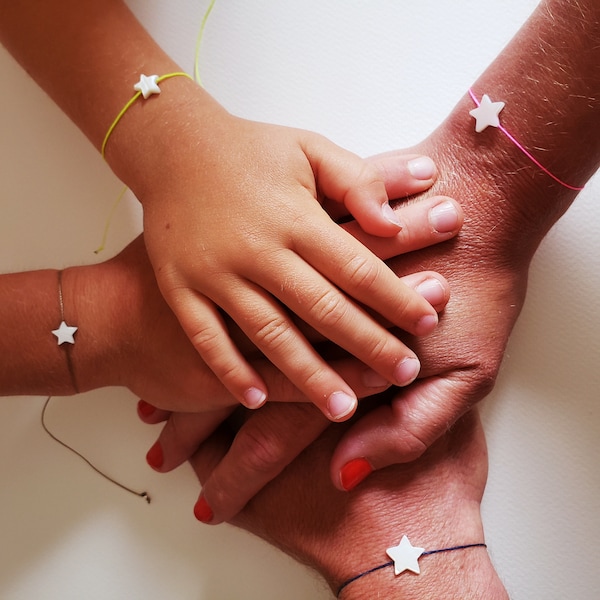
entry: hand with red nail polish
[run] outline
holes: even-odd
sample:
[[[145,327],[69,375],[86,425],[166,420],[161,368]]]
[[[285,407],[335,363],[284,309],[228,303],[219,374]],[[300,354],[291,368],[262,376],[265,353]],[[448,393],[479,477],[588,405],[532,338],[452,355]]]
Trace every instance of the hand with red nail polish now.
[[[281,424],[297,423],[302,428],[317,416],[328,429],[272,482],[256,495],[231,522],[261,537],[295,558],[317,570],[324,578],[334,593],[343,581],[388,560],[385,550],[407,535],[412,542],[431,549],[484,541],[480,512],[480,503],[487,475],[487,455],[482,428],[476,413],[470,413],[414,463],[394,466],[373,474],[351,493],[341,493],[332,486],[327,474],[329,458],[341,432],[339,426],[331,427],[310,405],[267,405],[271,413],[280,413]],[[459,598],[463,600],[507,600],[507,595],[495,572],[485,548],[477,548],[470,551],[451,553],[420,561],[422,571],[419,577],[395,577],[392,568],[359,580],[348,586],[341,597],[345,600],[385,597],[390,599],[423,598],[425,589],[428,598]],[[232,442],[231,431],[223,429],[215,433],[190,461],[202,483],[206,484],[225,456]],[[211,503],[202,494],[193,511],[199,521],[214,523]],[[349,486],[361,479],[370,469],[366,461],[356,461],[347,471]],[[261,412],[249,414],[249,422],[263,416]],[[306,407],[312,410],[312,416],[305,413]]]
[[[291,431],[284,422],[275,427],[269,427],[268,421],[277,419],[277,412],[267,405],[260,409],[256,419],[250,419],[237,436],[227,457],[215,472],[204,488],[204,497],[214,512],[213,525],[230,518],[259,490],[274,477],[324,429],[326,422],[308,406],[303,410],[303,425],[293,424],[295,428]],[[345,226],[364,243],[375,246],[379,255],[385,258],[403,251],[415,250],[437,242],[448,240],[456,234],[462,223],[462,213],[457,203],[446,197],[433,196],[418,203],[404,205],[398,209],[405,227],[396,238],[389,240],[386,248],[379,245],[380,239],[359,232],[351,222]],[[199,415],[178,412],[171,415],[159,437],[164,456],[162,471],[173,469],[187,460],[224,418],[218,412]],[[347,380],[359,398],[370,396],[389,387],[389,381],[379,373],[351,359],[338,359],[331,362]],[[404,276],[404,282],[418,291],[438,311],[443,311],[449,297],[449,291],[443,279],[431,272],[422,272]],[[417,376],[419,365],[418,360],[407,360],[396,365],[396,379],[408,384]],[[393,182],[402,180],[396,173],[402,163],[385,158],[378,163],[384,169],[391,191],[398,192],[402,186]],[[445,212],[445,231],[436,231],[431,227],[430,214],[441,206]],[[279,386],[275,397],[284,401],[295,400],[283,386]],[[454,215],[453,222],[448,216],[451,211]]]

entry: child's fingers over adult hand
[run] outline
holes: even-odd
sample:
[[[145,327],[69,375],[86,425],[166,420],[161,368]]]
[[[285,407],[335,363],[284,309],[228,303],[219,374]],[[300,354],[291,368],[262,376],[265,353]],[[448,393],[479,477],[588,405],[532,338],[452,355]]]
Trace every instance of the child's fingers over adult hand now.
[[[433,160],[428,157],[416,154],[391,153],[370,159],[363,159],[352,153],[337,146],[324,137],[306,132],[302,142],[304,150],[312,165],[319,194],[324,197],[323,206],[333,218],[346,214],[351,214],[365,232],[372,235],[388,237],[397,234],[403,225],[401,218],[390,206],[389,200],[409,196],[426,190],[433,184],[437,176],[437,169]]]

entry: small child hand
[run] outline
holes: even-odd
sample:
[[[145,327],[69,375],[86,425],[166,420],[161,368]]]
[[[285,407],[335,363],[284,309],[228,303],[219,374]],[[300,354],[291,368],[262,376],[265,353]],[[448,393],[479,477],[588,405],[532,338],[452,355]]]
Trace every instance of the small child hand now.
[[[342,420],[352,415],[358,403],[354,391],[319,355],[294,322],[290,312],[372,368],[379,375],[381,388],[389,384],[406,385],[416,379],[420,362],[410,350],[362,307],[367,307],[408,332],[420,336],[434,330],[438,315],[428,302],[398,279],[382,261],[335,223],[317,202],[325,197],[338,202],[357,215],[368,231],[392,236],[400,229],[389,217],[384,178],[374,166],[317,135],[305,131],[256,123],[221,114],[189,140],[179,140],[179,146],[189,150],[164,159],[177,162],[165,172],[174,174],[153,197],[144,199],[145,239],[161,290],[199,354],[237,399],[255,409],[267,399],[267,387],[232,342],[219,309],[225,311],[274,365],[332,420]],[[433,181],[407,176],[406,187],[409,193],[426,189]],[[188,148],[200,148],[197,154]]]

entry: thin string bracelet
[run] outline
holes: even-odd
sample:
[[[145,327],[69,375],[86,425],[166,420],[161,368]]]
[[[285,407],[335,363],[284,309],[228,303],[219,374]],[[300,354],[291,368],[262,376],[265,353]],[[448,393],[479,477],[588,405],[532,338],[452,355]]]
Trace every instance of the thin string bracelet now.
[[[63,294],[62,285],[62,271],[59,270],[57,276],[59,305],[61,322],[58,328],[51,332],[57,339],[57,344],[60,346],[67,344],[64,348],[71,383],[75,393],[79,393],[70,352],[70,346],[75,344],[74,336],[78,329],[78,326],[69,326],[65,320],[65,315]]]
[[[149,505],[151,502],[151,497],[146,491],[140,492],[132,489],[116,480],[105,473],[96,466],[80,452],[69,445],[54,434],[49,428],[46,422],[46,415],[52,396],[48,396],[43,406],[41,414],[41,425],[45,432],[56,442],[74,454],[81,459],[98,474],[115,485],[130,493],[145,499]]]
[[[194,58],[194,79],[197,84],[203,87],[200,74],[200,53],[204,37],[205,30],[209,17],[217,0],[211,0],[203,16],[197,37]],[[101,253],[104,249],[114,214],[128,188],[127,186],[124,186],[119,194],[110,211],[99,247],[94,251],[95,255]],[[107,140],[105,140],[102,146],[105,150]],[[102,155],[104,158],[104,151]]]
[[[487,94],[483,95],[481,101],[478,100],[470,88],[468,92],[471,98],[477,107],[468,113],[476,119],[476,124],[475,129],[478,134],[489,126],[497,127],[516,147],[540,169],[555,181],[566,188],[575,191],[580,191],[585,188],[572,185],[563,181],[555,175],[538,161],[499,121],[499,114],[505,106],[505,102],[492,102]]]
[[[387,549],[386,552],[392,560],[367,570],[343,582],[338,589],[336,594],[336,598],[340,597],[341,593],[347,586],[361,578],[390,566],[394,566],[395,575],[399,575],[405,571],[409,570],[416,574],[420,574],[420,569],[418,561],[420,557],[430,555],[479,547],[487,547],[486,543],[478,543],[462,545],[428,551],[423,548],[411,546],[412,545],[405,534],[398,545]]]
[[[71,326],[66,323],[65,316],[64,299],[62,285],[62,271],[58,271],[58,295],[61,321],[59,327],[51,332],[57,338],[57,342],[60,347],[64,344],[67,365],[72,386],[76,393],[79,393],[73,365],[70,354],[70,347],[75,344],[75,334],[78,330],[78,326]],[[48,396],[44,404],[41,414],[41,424],[43,429],[52,439],[76,455],[84,461],[96,472],[109,481],[127,491],[143,498],[150,504],[151,499],[147,492],[138,492],[122,484],[103,472],[82,454],[60,439],[50,431],[46,423],[46,411],[53,396]]]
[[[105,157],[106,146],[111,135],[122,118],[129,109],[137,100],[140,96],[146,99],[152,95],[156,94],[160,94],[161,90],[158,84],[167,79],[180,76],[190,78],[193,82],[193,78],[188,74],[184,72],[173,72],[161,76],[155,75],[148,76],[141,74],[140,79],[133,87],[136,92],[132,98],[128,101],[118,114],[108,129],[101,146],[101,154],[104,159]]]

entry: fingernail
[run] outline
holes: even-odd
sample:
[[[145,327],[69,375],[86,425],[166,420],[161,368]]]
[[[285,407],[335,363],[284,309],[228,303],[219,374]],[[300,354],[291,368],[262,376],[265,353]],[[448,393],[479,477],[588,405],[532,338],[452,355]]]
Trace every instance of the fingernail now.
[[[327,403],[327,408],[332,419],[335,420],[340,420],[354,411],[358,401],[353,397],[344,392],[334,392],[329,397]]]
[[[244,399],[244,405],[248,408],[253,409],[257,409],[265,403],[267,397],[265,393],[261,390],[254,387],[250,387],[245,391],[243,395]]]
[[[387,202],[382,205],[382,213],[385,219],[390,222],[399,227],[401,227],[401,224],[395,212],[388,202]]]
[[[437,326],[438,322],[438,314],[433,314],[431,315],[427,315],[421,318],[417,323],[415,329],[415,335],[420,336],[424,336],[429,334],[433,332]]]
[[[416,379],[420,370],[420,361],[416,358],[405,358],[396,367],[394,373],[397,385],[402,386],[406,386]]]
[[[445,290],[440,281],[434,278],[429,278],[418,285],[415,289],[419,294],[433,306],[437,306],[444,303],[446,296]]]
[[[152,415],[156,410],[154,406],[148,403],[143,400],[139,400],[137,406],[138,412],[142,417],[146,418]]]
[[[387,387],[392,384],[385,378],[375,371],[371,369],[366,369],[362,374],[362,382],[366,387],[373,388],[380,388]]]
[[[453,231],[459,226],[458,214],[453,203],[446,201],[432,208],[429,213],[429,220],[434,230],[440,233],[448,233]]]
[[[428,157],[423,156],[410,160],[407,164],[409,172],[415,179],[422,180],[428,180],[433,178],[436,173],[436,166],[432,159]]]
[[[357,458],[350,461],[343,466],[340,471],[340,481],[342,488],[346,491],[351,491],[374,471],[369,462],[364,458]]]
[[[146,456],[146,460],[150,467],[157,470],[161,468],[164,460],[162,448],[159,442],[156,442],[149,450]]]
[[[194,514],[196,519],[204,523],[209,523],[213,520],[214,515],[212,510],[208,504],[204,496],[200,496],[194,507]]]

